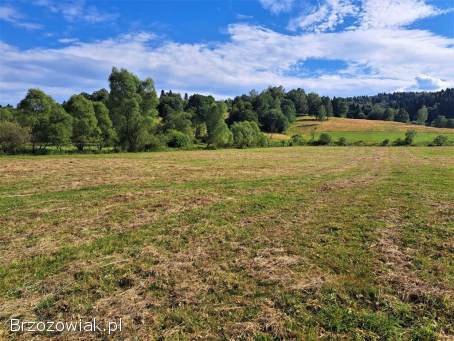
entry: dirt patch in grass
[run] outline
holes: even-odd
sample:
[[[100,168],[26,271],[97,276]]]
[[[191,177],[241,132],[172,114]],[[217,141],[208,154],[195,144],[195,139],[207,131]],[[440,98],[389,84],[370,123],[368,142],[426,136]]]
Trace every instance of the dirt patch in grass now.
[[[346,179],[341,179],[324,183],[319,186],[319,187],[314,190],[317,192],[327,192],[346,189],[359,186],[366,186],[373,182],[376,178],[376,176],[359,176]]]

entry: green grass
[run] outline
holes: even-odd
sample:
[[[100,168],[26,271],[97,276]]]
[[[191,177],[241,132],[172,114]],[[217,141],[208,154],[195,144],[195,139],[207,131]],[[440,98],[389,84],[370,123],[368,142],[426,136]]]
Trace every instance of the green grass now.
[[[390,144],[399,138],[404,139],[405,137],[405,132],[352,132],[330,131],[326,133],[331,135],[334,142],[338,140],[342,137],[346,138],[347,143],[352,143],[363,142],[366,144],[380,144],[386,139],[388,139]],[[454,133],[450,134],[444,133],[443,134],[427,132],[418,132],[414,139],[414,145],[427,145],[433,142],[434,138],[439,135],[443,135],[448,136],[449,141],[454,144]],[[304,136],[309,139],[313,136],[311,135]],[[315,134],[317,140],[320,134]]]
[[[366,145],[380,145],[384,140],[388,139],[390,144],[399,138],[404,139],[406,130],[412,129],[417,131],[414,141],[414,145],[427,145],[432,143],[435,137],[439,135],[447,136],[450,144],[454,144],[454,129],[429,127],[418,125],[387,121],[380,121],[331,117],[328,121],[321,122],[309,117],[299,117],[290,127],[287,132],[288,137],[297,134],[302,134],[308,141],[313,138],[318,139],[321,133],[327,133],[331,135],[334,142],[338,140],[342,137],[346,138],[348,144],[355,143],[362,143]]]
[[[294,147],[241,150],[193,151],[128,154],[21,157],[0,157],[0,301],[1,337],[28,340],[31,334],[12,334],[7,331],[8,318],[15,317],[43,320],[122,317],[125,329],[116,338],[157,339],[249,339],[262,340],[285,339],[393,339],[431,340],[452,336],[454,265],[452,256],[454,197],[454,148]],[[77,339],[80,334],[64,334],[65,339]],[[36,334],[35,339],[44,339],[52,335]]]

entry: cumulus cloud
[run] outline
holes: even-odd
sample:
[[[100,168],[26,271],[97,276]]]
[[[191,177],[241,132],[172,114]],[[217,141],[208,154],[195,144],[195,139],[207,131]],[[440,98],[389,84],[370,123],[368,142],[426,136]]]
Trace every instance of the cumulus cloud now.
[[[454,58],[453,39],[437,36],[427,31],[398,29],[375,29],[325,33],[307,33],[296,35],[283,34],[262,27],[244,24],[236,24],[228,27],[229,41],[216,44],[184,44],[171,41],[158,41],[155,35],[147,33],[131,34],[94,42],[76,42],[60,48],[45,49],[39,48],[22,50],[7,44],[0,45],[0,90],[2,103],[17,103],[29,87],[40,87],[61,101],[73,93],[93,90],[107,86],[107,77],[112,66],[124,67],[144,77],[154,77],[158,89],[171,89],[190,93],[195,92],[212,93],[220,97],[233,96],[254,88],[259,90],[271,85],[282,85],[288,88],[301,87],[328,95],[339,96],[369,94],[411,87],[422,73],[444,81],[446,85],[454,83],[454,66],[451,62]],[[349,66],[333,75],[321,75],[301,78],[291,72],[296,65],[310,58],[344,61]]]
[[[441,79],[427,74],[422,74],[415,77],[415,83],[410,86],[401,90],[408,91],[435,91],[439,90],[444,89],[452,85],[447,81]]]
[[[7,22],[17,27],[32,30],[39,29],[43,27],[38,24],[25,20],[25,16],[18,11],[18,10],[10,6],[4,5],[0,7],[0,20]]]
[[[262,6],[266,9],[271,11],[272,13],[277,14],[283,12],[287,12],[291,9],[294,2],[294,0],[259,0]]]

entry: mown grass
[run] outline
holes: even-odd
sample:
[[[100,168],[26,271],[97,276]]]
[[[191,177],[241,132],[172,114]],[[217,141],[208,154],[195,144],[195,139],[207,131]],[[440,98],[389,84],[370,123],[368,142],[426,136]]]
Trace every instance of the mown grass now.
[[[390,144],[399,138],[403,139],[407,130],[411,129],[417,132],[414,140],[414,144],[419,145],[427,145],[433,142],[434,138],[439,135],[447,136],[450,143],[454,143],[454,130],[447,128],[437,128],[411,124],[406,124],[397,122],[372,120],[354,119],[332,117],[326,121],[320,122],[311,117],[299,117],[290,127],[286,134],[289,136],[296,134],[302,134],[307,140],[314,139],[318,139],[321,133],[329,133],[335,141],[344,136],[348,143],[360,143],[378,145],[382,143],[384,140],[388,140]]]
[[[13,339],[75,339],[82,337],[96,339],[103,335],[12,334],[7,331],[9,318],[75,320],[96,317],[106,320],[123,317],[124,330],[113,338],[162,339],[333,339],[435,339],[452,336],[454,265],[452,258],[454,229],[452,218],[454,214],[454,148],[293,147],[264,149],[97,155],[18,157],[0,158],[0,294],[2,337]]]

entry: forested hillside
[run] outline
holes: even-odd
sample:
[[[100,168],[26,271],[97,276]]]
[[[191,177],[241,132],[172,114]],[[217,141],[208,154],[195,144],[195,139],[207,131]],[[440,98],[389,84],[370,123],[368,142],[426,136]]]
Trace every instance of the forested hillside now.
[[[436,92],[398,92],[390,94],[385,93],[372,96],[363,96],[340,99],[333,98],[333,101],[343,100],[347,102],[348,106],[347,117],[356,118],[364,118],[380,120],[392,120],[404,122],[413,122],[440,127],[454,128],[454,89],[450,88]]]
[[[331,98],[313,93],[307,93],[302,89],[286,90],[282,87],[270,87],[259,93],[253,89],[249,94],[225,100],[217,100],[212,96],[197,94],[190,95],[162,91],[158,98],[152,79],[141,79],[124,69],[113,68],[109,79],[110,91],[103,89],[94,92],[77,94],[60,104],[39,89],[30,89],[25,98],[16,106],[0,107],[0,150],[4,152],[24,151],[27,145],[33,153],[45,151],[50,147],[60,150],[65,146],[71,145],[83,152],[87,147],[100,149],[107,148],[128,151],[150,150],[164,146],[176,148],[186,148],[195,144],[204,144],[209,147],[248,147],[269,145],[271,141],[262,133],[285,133],[298,116],[312,115],[321,122],[332,116],[365,119],[394,121],[450,128],[454,128],[454,88],[432,93],[399,93],[347,98]],[[331,139],[325,136],[324,141],[311,141],[315,144],[330,144]],[[301,145],[304,139],[296,135],[293,143]]]

